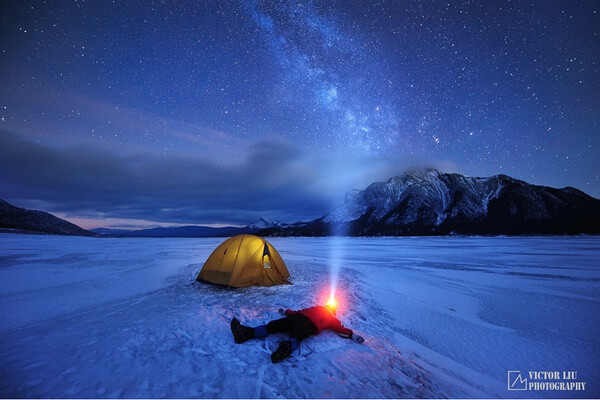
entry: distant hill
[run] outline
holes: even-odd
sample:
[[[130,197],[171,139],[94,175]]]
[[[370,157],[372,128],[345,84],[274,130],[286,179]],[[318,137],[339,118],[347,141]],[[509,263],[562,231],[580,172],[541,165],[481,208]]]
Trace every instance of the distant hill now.
[[[253,224],[243,227],[226,227],[216,228],[204,226],[191,226],[165,227],[137,230],[118,230],[107,228],[102,228],[92,229],[92,231],[103,236],[122,237],[228,237],[243,234],[252,234],[264,229],[275,227],[281,227],[282,223],[268,221],[262,218]]]
[[[571,234],[600,234],[600,201],[572,187],[560,189],[534,185],[503,175],[482,178],[468,177],[457,174],[447,174],[432,170],[402,174],[386,181],[371,184],[364,190],[354,190],[347,193],[345,203],[325,216],[309,222],[265,229],[258,234],[278,236],[325,236],[333,234],[341,234],[353,236],[377,236],[446,235],[450,234],[473,235]]]
[[[117,230],[106,228],[91,229],[94,232],[105,236],[120,237],[226,237],[244,233],[249,233],[246,228],[232,227],[215,228],[203,226],[182,226],[178,227],[164,227],[136,230]]]
[[[47,212],[31,210],[16,207],[0,199],[0,229],[5,230],[9,230],[18,232],[51,234],[68,235],[91,236],[96,236],[96,234],[86,230],[74,224],[59,218]]]
[[[106,228],[95,228],[90,230],[91,231],[97,234],[105,236],[114,236],[125,235],[133,231],[129,230],[125,230]]]

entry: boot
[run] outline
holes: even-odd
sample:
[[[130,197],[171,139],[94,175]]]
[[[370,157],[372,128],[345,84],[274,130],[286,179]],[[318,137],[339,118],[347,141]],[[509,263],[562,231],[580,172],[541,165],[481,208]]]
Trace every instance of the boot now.
[[[292,351],[292,345],[291,341],[285,341],[281,342],[277,349],[271,355],[271,359],[273,363],[277,363],[280,362],[291,355]]]
[[[255,337],[254,329],[249,327],[243,326],[235,316],[232,320],[230,325],[232,333],[234,337],[235,342],[239,344],[244,342]]]

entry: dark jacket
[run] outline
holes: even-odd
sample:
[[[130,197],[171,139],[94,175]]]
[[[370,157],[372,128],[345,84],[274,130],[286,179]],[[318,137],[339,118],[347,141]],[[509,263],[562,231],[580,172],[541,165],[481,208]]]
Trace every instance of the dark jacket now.
[[[318,333],[326,329],[331,329],[343,337],[350,337],[354,331],[343,326],[341,323],[327,307],[323,306],[316,306],[296,311],[290,310],[285,310],[285,315],[288,316],[297,313],[304,315],[315,325]]]

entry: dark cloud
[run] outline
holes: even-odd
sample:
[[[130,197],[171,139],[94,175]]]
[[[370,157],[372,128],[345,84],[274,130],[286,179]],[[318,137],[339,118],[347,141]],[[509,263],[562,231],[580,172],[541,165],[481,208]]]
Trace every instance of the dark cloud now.
[[[254,222],[261,217],[288,222],[318,218],[341,204],[347,191],[354,188],[362,189],[372,182],[383,180],[412,168],[434,167],[447,171],[460,171],[453,163],[436,162],[404,157],[391,158],[330,155],[318,158],[308,156],[289,143],[277,138],[273,138],[255,143],[236,159],[183,155],[179,153],[168,155],[153,153],[117,154],[101,147],[79,146],[60,148],[34,142],[10,133],[0,132],[0,198],[22,207],[46,210],[75,219],[103,219],[143,220],[158,223],[191,224],[227,224],[242,225]]]
[[[261,217],[291,221],[318,217],[326,212],[329,206],[326,193],[320,193],[313,183],[317,180],[317,171],[306,166],[299,151],[288,144],[274,139],[257,143],[248,149],[247,154],[234,162],[230,160],[220,163],[187,156],[166,156],[154,154],[116,155],[105,150],[89,147],[56,148],[31,142],[9,133],[0,133],[0,197],[10,200],[42,205],[49,210],[79,217],[141,219],[162,222],[206,224],[213,223],[247,224]]]

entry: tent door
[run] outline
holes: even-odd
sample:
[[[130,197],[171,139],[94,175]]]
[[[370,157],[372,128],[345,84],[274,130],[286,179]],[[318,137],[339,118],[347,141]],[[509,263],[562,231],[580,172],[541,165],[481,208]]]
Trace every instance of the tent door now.
[[[264,247],[262,260],[263,262],[263,268],[265,269],[269,269],[271,268],[270,257],[269,247],[268,244],[265,243]]]

